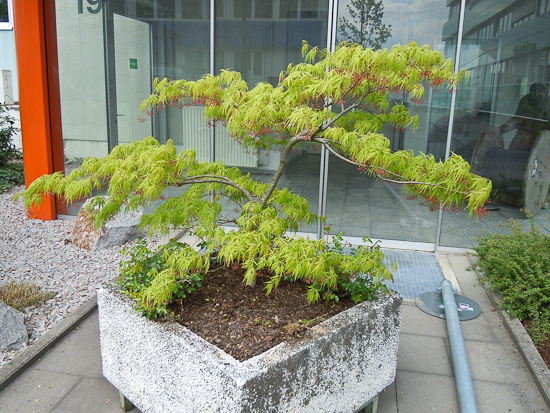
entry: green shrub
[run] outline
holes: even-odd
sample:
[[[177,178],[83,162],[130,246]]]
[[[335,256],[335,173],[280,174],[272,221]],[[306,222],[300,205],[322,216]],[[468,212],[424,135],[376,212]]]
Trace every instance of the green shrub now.
[[[141,237],[133,247],[122,249],[123,258],[120,263],[120,274],[117,281],[122,291],[136,301],[136,307],[148,318],[155,318],[168,315],[167,305],[178,299],[183,299],[188,294],[196,289],[201,287],[201,283],[204,278],[203,272],[208,269],[208,261],[187,244],[174,242],[162,246],[154,252],[147,247],[145,241]],[[175,270],[169,266],[170,257],[183,255],[195,257],[193,261],[196,265],[193,271],[183,271]]]
[[[0,169],[6,166],[10,160],[19,159],[22,157],[21,152],[12,144],[12,138],[16,131],[15,125],[15,119],[9,115],[7,111],[3,105],[0,105]]]
[[[531,226],[528,231],[523,231],[520,221],[510,220],[505,226],[510,229],[510,234],[489,234],[485,237],[479,238],[479,246],[474,248],[480,260],[475,267],[483,271],[482,280],[488,282],[490,288],[500,292],[502,296],[502,305],[512,316],[524,321],[529,321],[529,332],[535,344],[540,344],[550,332],[550,236],[541,233],[529,215],[528,217]]]
[[[0,193],[5,192],[11,188],[16,185],[21,185],[25,183],[24,176],[24,171],[22,163],[12,163],[4,166],[0,168]]]

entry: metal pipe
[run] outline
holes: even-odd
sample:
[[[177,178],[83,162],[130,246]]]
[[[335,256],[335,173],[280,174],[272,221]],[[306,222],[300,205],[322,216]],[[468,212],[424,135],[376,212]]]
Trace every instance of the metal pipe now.
[[[454,292],[451,284],[448,280],[444,280],[441,284],[442,295],[448,332],[450,342],[453,365],[458,396],[461,413],[477,413],[478,411],[465,347],[458,314]]]

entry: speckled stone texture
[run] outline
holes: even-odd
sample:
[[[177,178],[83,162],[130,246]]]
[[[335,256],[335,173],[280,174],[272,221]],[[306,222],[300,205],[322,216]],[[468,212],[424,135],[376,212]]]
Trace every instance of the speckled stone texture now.
[[[126,212],[122,210],[110,220],[106,222],[104,226],[98,230],[95,229],[94,224],[89,218],[89,214],[86,208],[90,200],[87,200],[81,208],[76,219],[72,236],[74,245],[92,251],[122,245],[128,241],[137,238],[143,234],[139,227],[140,222],[143,212],[142,208],[133,212]]]
[[[240,362],[179,324],[153,322],[136,313],[130,300],[111,287],[99,290],[98,297],[101,349],[104,376],[143,412],[331,412],[354,412],[395,380],[402,299],[398,293],[372,302],[364,302],[320,324],[312,329],[316,337],[293,346],[283,343],[247,361]]]

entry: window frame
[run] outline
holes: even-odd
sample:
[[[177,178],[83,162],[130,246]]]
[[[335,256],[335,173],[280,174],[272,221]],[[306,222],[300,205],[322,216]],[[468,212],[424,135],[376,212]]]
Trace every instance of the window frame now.
[[[7,22],[0,22],[0,30],[13,30],[14,27],[13,22],[13,13],[12,0],[7,0],[7,4],[8,20]]]

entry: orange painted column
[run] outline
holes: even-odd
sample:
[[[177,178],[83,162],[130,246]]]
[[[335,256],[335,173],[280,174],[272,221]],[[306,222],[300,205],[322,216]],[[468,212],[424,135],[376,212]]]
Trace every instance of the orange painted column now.
[[[48,77],[49,58],[56,60],[56,53],[48,54],[46,35],[47,30],[52,35],[51,26],[46,27],[46,16],[51,17],[54,4],[54,0],[26,0],[13,2],[14,14],[14,24],[18,72],[22,138],[26,187],[41,175],[52,173],[57,170],[63,170],[63,161],[62,138],[60,132],[60,117],[55,119],[59,111],[59,91],[57,79],[51,81]],[[40,207],[34,207],[29,210],[29,217],[46,220],[56,219],[56,210],[54,198],[45,198]],[[56,39],[50,35],[50,43]],[[59,124],[52,125],[52,114],[54,121]]]

